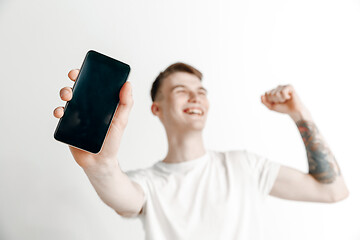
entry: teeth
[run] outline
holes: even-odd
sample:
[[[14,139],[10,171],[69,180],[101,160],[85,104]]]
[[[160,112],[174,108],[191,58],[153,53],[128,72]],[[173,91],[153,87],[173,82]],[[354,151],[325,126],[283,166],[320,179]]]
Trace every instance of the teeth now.
[[[188,109],[190,110],[186,110],[185,112],[191,114],[195,114],[202,115],[203,113],[201,110],[197,109]]]

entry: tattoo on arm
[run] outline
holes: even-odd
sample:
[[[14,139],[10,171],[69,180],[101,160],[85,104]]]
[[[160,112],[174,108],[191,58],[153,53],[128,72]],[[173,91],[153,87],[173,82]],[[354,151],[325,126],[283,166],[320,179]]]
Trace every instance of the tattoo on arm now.
[[[338,165],[334,156],[324,140],[315,124],[313,122],[302,120],[295,122],[299,130],[306,148],[307,155],[309,166],[309,174],[310,174],[321,183],[330,183],[334,182],[337,176],[341,175],[340,169]]]

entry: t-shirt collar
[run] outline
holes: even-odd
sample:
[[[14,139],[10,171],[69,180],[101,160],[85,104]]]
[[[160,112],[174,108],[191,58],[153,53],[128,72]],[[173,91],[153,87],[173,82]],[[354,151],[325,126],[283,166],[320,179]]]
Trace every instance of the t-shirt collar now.
[[[207,151],[206,150],[205,154],[197,158],[190,160],[182,162],[174,163],[168,163],[161,161],[157,162],[156,165],[158,167],[164,171],[169,172],[186,172],[205,162],[209,157],[209,152]]]

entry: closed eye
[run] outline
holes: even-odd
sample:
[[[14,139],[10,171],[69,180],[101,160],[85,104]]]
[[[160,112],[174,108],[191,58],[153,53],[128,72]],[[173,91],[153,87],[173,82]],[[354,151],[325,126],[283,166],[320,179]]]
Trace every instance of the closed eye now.
[[[175,92],[178,93],[185,93],[188,91],[186,89],[182,87],[178,87]]]
[[[185,93],[186,91],[184,89],[180,89],[175,92],[177,93]]]

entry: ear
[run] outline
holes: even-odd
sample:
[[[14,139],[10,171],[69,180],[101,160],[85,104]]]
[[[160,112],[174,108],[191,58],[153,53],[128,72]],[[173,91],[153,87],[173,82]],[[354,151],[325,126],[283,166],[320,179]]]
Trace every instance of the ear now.
[[[158,116],[159,114],[159,109],[160,111],[159,106],[157,102],[153,102],[151,106],[151,110],[153,114],[153,115]]]

